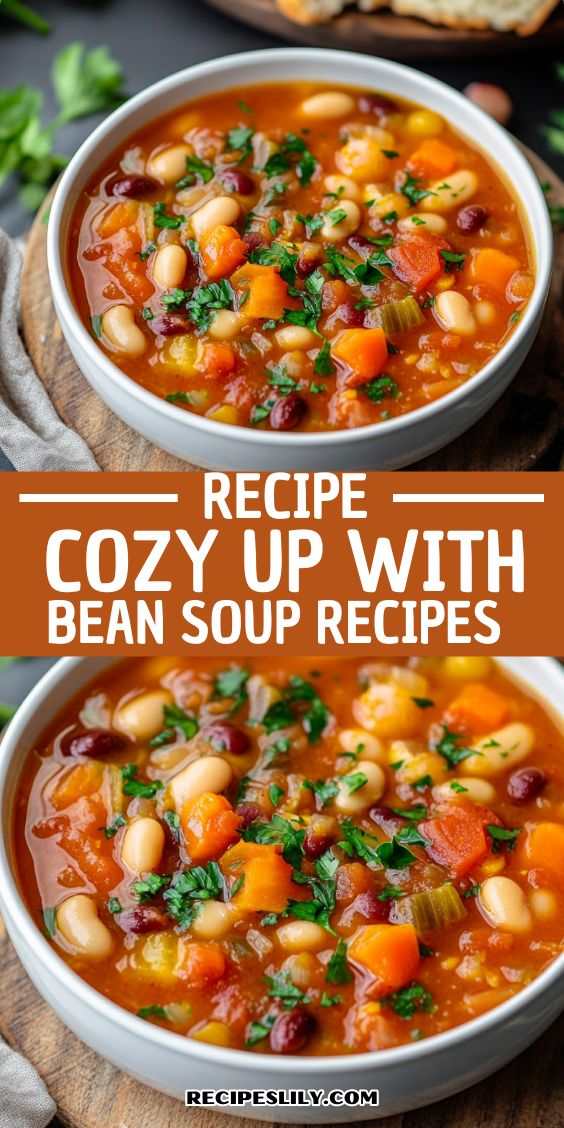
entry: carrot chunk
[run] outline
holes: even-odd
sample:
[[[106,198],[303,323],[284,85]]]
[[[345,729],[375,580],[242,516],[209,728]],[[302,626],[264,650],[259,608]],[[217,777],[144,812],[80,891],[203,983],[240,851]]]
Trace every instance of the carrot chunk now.
[[[245,318],[278,319],[282,316],[284,309],[289,307],[287,286],[275,267],[247,263],[234,272],[230,280],[233,287],[240,292],[240,298],[244,293],[248,295],[241,308]]]
[[[538,824],[530,829],[525,842],[524,849],[525,858],[531,868],[539,867],[543,870],[547,871],[562,883],[564,883],[564,825],[547,821]]]
[[[122,229],[128,227],[136,222],[139,214],[139,203],[130,200],[117,203],[105,212],[97,226],[97,232],[102,239],[107,239]]]
[[[228,377],[236,368],[236,354],[230,345],[217,342],[204,342],[195,367],[206,374],[223,378]]]
[[[342,363],[350,370],[345,382],[346,387],[353,388],[363,384],[380,375],[383,371],[388,359],[387,343],[383,329],[379,328],[368,329],[361,328],[357,329],[346,329],[341,332],[332,348],[332,356]]]
[[[501,294],[505,293],[508,283],[512,276],[519,268],[519,262],[517,258],[495,248],[484,248],[477,251],[473,256],[469,266],[470,280],[475,284],[486,285]]]
[[[182,978],[186,978],[191,986],[203,987],[217,982],[224,978],[227,970],[227,960],[221,949],[214,944],[189,942],[184,944],[177,972]]]
[[[227,277],[241,264],[245,255],[246,245],[235,228],[224,224],[220,224],[204,235],[200,243],[200,257],[205,277],[209,280],[214,280]]]
[[[447,812],[420,824],[419,829],[427,844],[425,849],[433,861],[448,868],[453,878],[461,878],[487,855],[489,847],[484,825],[488,818],[484,813],[485,808],[479,808],[458,806],[455,810]]]
[[[207,792],[195,798],[190,799],[183,805],[180,818],[187,850],[192,861],[207,861],[224,852],[235,839],[241,820],[225,797],[211,792]]]
[[[420,960],[419,947],[415,927],[410,923],[399,925],[381,924],[365,926],[349,946],[349,957],[368,970],[376,979],[382,995],[399,989],[411,981],[416,973]]]
[[[421,144],[411,155],[408,162],[409,171],[427,179],[436,179],[452,172],[458,162],[458,155],[453,148],[436,138],[427,138]]]
[[[51,795],[51,802],[56,811],[63,810],[82,798],[91,795],[101,787],[103,779],[103,765],[98,761],[91,760],[77,765],[64,774]]]
[[[226,876],[244,879],[232,897],[232,903],[243,912],[265,911],[277,913],[283,911],[289,899],[296,896],[297,888],[292,881],[292,870],[282,857],[277,846],[241,842],[227,851],[220,861],[221,867]]]
[[[387,252],[389,257],[394,263],[394,272],[400,280],[409,285],[416,294],[427,288],[442,273],[443,265],[439,253],[439,243],[427,235],[420,234],[407,238]]]
[[[501,726],[506,719],[508,708],[506,700],[499,694],[482,683],[468,683],[462,691],[448,706],[447,714],[453,724],[472,733],[486,733]]]

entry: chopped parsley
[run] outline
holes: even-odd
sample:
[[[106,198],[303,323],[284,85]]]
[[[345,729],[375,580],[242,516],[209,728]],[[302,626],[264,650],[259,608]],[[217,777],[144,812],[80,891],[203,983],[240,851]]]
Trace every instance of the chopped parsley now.
[[[291,377],[289,375],[285,367],[281,363],[272,369],[265,369],[265,374],[269,377],[268,382],[270,386],[278,388],[282,395],[286,395],[293,391],[299,387],[299,383]]]
[[[336,994],[330,996],[328,992],[324,991],[321,996],[320,1003],[322,1007],[330,1007],[341,1004],[343,1001],[342,996]]]
[[[309,780],[304,780],[302,786],[312,792],[315,796],[317,805],[319,809],[323,809],[339,792],[339,788],[335,780],[320,780],[313,782]]]
[[[432,699],[412,696],[412,700],[419,708],[424,709],[434,707],[435,703]]]
[[[335,367],[331,359],[331,348],[329,340],[324,340],[321,348],[316,358],[314,366],[314,374],[326,377],[333,375],[335,371]]]
[[[191,295],[191,291],[186,289],[176,287],[161,296],[161,304],[168,310],[173,309],[177,309],[189,300]]]
[[[342,777],[342,781],[347,788],[350,794],[353,794],[365,786],[368,781],[368,777],[362,772],[356,772]]]
[[[436,1009],[431,993],[421,984],[414,982],[413,984],[383,998],[380,1001],[383,1006],[390,1006],[401,1019],[408,1020],[414,1017],[417,1008],[427,1014]]]
[[[159,228],[174,229],[178,229],[185,220],[185,216],[172,216],[166,213],[166,205],[163,201],[153,205],[153,220],[155,227]]]
[[[159,780],[149,782],[145,782],[137,778],[137,764],[130,764],[121,767],[122,789],[124,794],[141,798],[154,799],[159,791],[164,790],[164,784]]]
[[[170,829],[173,838],[178,842],[180,839],[180,817],[176,812],[168,811],[164,813],[164,818]]]
[[[203,866],[196,866],[189,870],[175,874],[170,883],[164,894],[167,911],[174,919],[183,931],[187,929],[192,923],[197,913],[200,902],[211,899],[223,899],[225,891],[225,880],[216,862],[209,862]]]
[[[337,946],[331,957],[327,966],[326,977],[326,982],[338,985],[342,985],[352,981],[353,976],[347,964],[347,945],[343,939],[339,938]]]
[[[282,857],[295,869],[299,871],[301,867],[303,854],[303,841],[305,834],[305,830],[296,828],[290,821],[275,813],[270,822],[258,821],[241,830],[241,836],[244,841],[255,842],[259,844],[278,845],[282,846]]]
[[[124,910],[118,898],[113,897],[109,899],[106,906],[108,911],[115,916],[119,914]]]
[[[133,883],[132,887],[132,891],[140,903],[144,904],[160,894],[171,883],[171,877],[168,875],[163,875],[152,873],[147,873],[144,878]]]
[[[142,1008],[137,1011],[138,1016],[143,1019],[157,1018],[163,1020],[167,1020],[167,1015],[165,1009],[158,1005],[151,1005],[146,1007]]]
[[[304,307],[300,310],[285,310],[283,320],[288,323],[303,326],[318,334],[317,324],[322,312],[322,292],[325,281],[323,274],[318,268],[305,280],[305,290],[296,290],[294,296],[299,297]]]
[[[122,826],[126,825],[126,820],[124,816],[120,814],[117,814],[109,825],[105,827],[104,832],[106,839],[110,839],[114,837]]]
[[[447,763],[448,767],[453,768],[461,762],[471,756],[481,754],[470,748],[459,747],[458,742],[462,739],[462,735],[450,730],[447,725],[442,725],[443,734],[440,740],[435,746],[435,750]]]
[[[285,1010],[290,1010],[299,1004],[306,1004],[311,1002],[311,998],[301,991],[299,987],[295,986],[291,981],[288,973],[280,972],[273,977],[265,976],[264,978],[269,987],[268,993],[269,997],[280,1000]]]
[[[491,837],[493,841],[492,846],[492,853],[499,853],[501,850],[501,843],[505,843],[510,852],[514,850],[521,828],[509,829],[492,824],[486,827],[488,833]]]
[[[445,272],[450,273],[455,270],[460,271],[464,265],[467,256],[467,252],[459,253],[441,249],[440,254],[444,261],[445,265]]]
[[[204,332],[209,326],[215,310],[233,308],[235,296],[230,282],[225,278],[218,282],[213,282],[194,290],[191,298],[187,303],[187,309],[191,319],[198,330]]]
[[[252,264],[258,264],[264,266],[278,266],[281,277],[288,285],[292,285],[296,279],[298,254],[290,252],[282,243],[274,242],[269,246],[259,247],[247,255],[247,261]]]
[[[293,879],[296,883],[308,885],[313,895],[310,901],[300,901],[290,900],[282,916],[289,915],[302,920],[312,921],[320,925],[333,935],[335,934],[330,922],[330,914],[334,910],[336,889],[335,874],[339,866],[339,860],[330,848],[315,863],[315,876],[306,876],[294,872]]]
[[[183,738],[187,741],[193,738],[199,730],[199,724],[197,718],[193,715],[188,713],[175,704],[163,706],[163,716],[164,728],[149,741],[150,747],[158,747],[176,740],[178,731],[182,734]]]
[[[388,397],[395,398],[399,395],[399,388],[396,382],[390,377],[386,375],[381,376],[373,379],[362,385],[360,390],[364,392],[372,402],[377,403]]]
[[[462,894],[462,899],[468,899],[477,896],[480,891],[481,886],[479,883],[475,883],[467,890]]]
[[[254,1021],[250,1023],[247,1029],[247,1035],[245,1041],[245,1046],[251,1048],[268,1036],[271,1028],[275,1020],[275,1016],[271,1015],[260,1021]]]
[[[392,869],[402,869],[410,865],[416,860],[416,856],[404,845],[397,835],[392,837],[391,841],[380,842],[378,838],[355,826],[349,819],[343,821],[341,827],[344,837],[338,844],[350,858],[356,856],[369,863],[376,863]]]
[[[418,187],[422,183],[422,179],[414,178],[411,174],[407,173],[405,182],[400,190],[412,207],[414,206],[426,197],[435,194],[429,190]]]
[[[252,139],[254,131],[251,127],[241,125],[229,131],[226,140],[225,151],[239,151],[241,155],[238,163],[242,163],[252,154]]]
[[[42,916],[45,934],[50,938],[53,938],[56,934],[57,927],[56,922],[56,907],[49,907],[42,910]]]
[[[182,189],[193,186],[199,177],[203,185],[210,182],[214,176],[214,167],[193,154],[186,157],[186,166],[187,172],[185,176],[175,184],[176,189]]]
[[[156,244],[152,240],[146,244],[144,249],[139,253],[140,260],[144,262],[150,257],[151,253],[156,252],[157,248]]]
[[[96,339],[100,339],[102,335],[102,315],[97,314],[91,317],[91,322],[92,334]]]
[[[417,804],[409,808],[400,808],[392,807],[391,810],[400,817],[413,821],[419,821],[425,818],[428,812],[427,807],[423,804]]]
[[[234,698],[234,703],[230,711],[232,715],[241,707],[248,698],[247,687],[247,682],[250,675],[250,670],[233,667],[219,673],[214,681],[214,698]]]
[[[272,806],[276,808],[279,804],[284,795],[284,792],[282,788],[276,784],[272,784],[268,790],[268,795]]]
[[[404,890],[396,886],[388,884],[381,891],[377,896],[377,899],[383,901],[395,900],[405,896]]]

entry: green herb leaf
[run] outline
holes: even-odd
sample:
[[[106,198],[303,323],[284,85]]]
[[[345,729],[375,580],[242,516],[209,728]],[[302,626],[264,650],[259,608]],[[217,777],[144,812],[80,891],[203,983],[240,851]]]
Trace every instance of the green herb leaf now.
[[[314,374],[326,377],[331,376],[335,373],[335,366],[331,359],[331,348],[329,340],[324,340],[321,348],[316,358],[314,366]]]
[[[508,829],[492,824],[488,824],[486,828],[493,841],[492,848],[492,853],[499,853],[501,849],[501,843],[505,843],[510,852],[514,850],[517,842],[517,838],[520,832],[520,828]]]
[[[110,898],[107,903],[107,910],[112,914],[117,915],[123,911],[123,908],[118,898]]]
[[[427,1014],[436,1009],[431,993],[418,982],[413,984],[383,998],[380,1001],[383,1006],[390,1006],[400,1018],[407,1020],[412,1019],[417,1009]]]
[[[434,707],[435,703],[434,701],[428,698],[424,698],[420,697],[412,696],[412,700],[419,708],[424,709]]]
[[[164,818],[170,829],[173,837],[176,842],[180,842],[180,817],[176,812],[170,811],[165,811]]]
[[[448,767],[453,768],[461,762],[471,756],[481,754],[473,749],[459,746],[458,742],[463,739],[462,735],[450,730],[447,725],[441,725],[443,732],[441,739],[438,743],[434,745],[434,750],[446,760]]]
[[[272,784],[268,790],[268,795],[272,806],[276,808],[279,804],[284,795],[284,792],[282,788],[275,784]]]
[[[405,892],[399,887],[392,885],[386,885],[377,896],[378,901],[379,900],[385,901],[398,899],[405,896]]]
[[[137,777],[137,765],[132,764],[122,767],[121,772],[123,793],[130,796],[150,799],[154,799],[159,791],[164,790],[164,784],[159,780],[148,782],[141,781]]]
[[[166,875],[161,875],[153,873],[149,873],[144,876],[144,878],[133,883],[132,887],[132,891],[141,904],[146,903],[161,893],[170,884],[171,880],[170,876]]]
[[[352,973],[347,964],[347,943],[340,937],[337,946],[331,957],[327,966],[326,977],[327,982],[338,985],[342,985],[352,981],[353,977]]]
[[[126,820],[124,816],[120,814],[117,814],[109,825],[105,827],[104,832],[106,839],[110,839],[114,837],[122,826],[126,825]]]
[[[56,917],[56,907],[47,907],[42,910],[42,916],[45,934],[50,938],[54,938],[57,930]]]
[[[194,155],[187,155],[186,162],[187,173],[175,186],[177,190],[181,190],[185,188],[190,187],[197,183],[198,178],[202,184],[209,183],[215,175],[213,166]]]
[[[155,227],[166,229],[179,229],[185,220],[185,216],[175,216],[169,215],[166,211],[166,204],[163,202],[159,202],[153,205],[153,220]]]
[[[142,1008],[137,1011],[138,1016],[143,1019],[157,1018],[163,1020],[167,1020],[167,1015],[165,1010],[163,1007],[156,1005],[152,1005]]]
[[[461,253],[457,253],[441,249],[440,254],[444,261],[445,265],[445,273],[451,273],[455,269],[459,272],[464,265],[467,256],[467,252]]]
[[[268,993],[269,997],[279,999],[286,1010],[290,1010],[299,1004],[308,1004],[312,999],[308,996],[292,983],[288,974],[283,972],[278,972],[274,977],[266,976],[264,978],[269,987]]]
[[[282,846],[282,855],[285,861],[295,869],[300,871],[303,858],[303,842],[306,830],[296,828],[290,821],[275,813],[270,822],[258,821],[241,830],[242,840],[271,845],[273,844]]]
[[[227,279],[223,279],[219,282],[213,282],[194,290],[191,298],[187,303],[188,314],[196,327],[201,333],[207,330],[210,324],[214,311],[221,309],[233,309],[235,297],[231,284]]]
[[[247,1035],[245,1041],[245,1047],[251,1048],[268,1036],[271,1028],[275,1020],[275,1016],[267,1016],[263,1021],[254,1021],[250,1023],[247,1029]]]
[[[379,403],[386,397],[396,398],[399,392],[399,388],[396,382],[386,375],[382,375],[369,381],[361,386],[361,390],[369,397],[372,402]]]
[[[427,189],[422,189],[418,186],[422,183],[421,179],[414,178],[411,174],[407,173],[405,182],[400,189],[401,193],[405,196],[411,206],[414,206],[426,197],[436,194]]]
[[[163,706],[163,719],[164,729],[149,741],[150,747],[158,747],[176,740],[179,731],[187,742],[199,732],[199,723],[196,717],[174,704]]]

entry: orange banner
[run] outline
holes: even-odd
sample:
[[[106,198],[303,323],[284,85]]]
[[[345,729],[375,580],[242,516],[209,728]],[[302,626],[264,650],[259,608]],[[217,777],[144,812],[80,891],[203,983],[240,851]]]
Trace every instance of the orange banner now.
[[[369,654],[375,647],[400,654],[468,651],[519,654],[560,652],[563,635],[562,583],[564,484],[559,474],[241,474],[209,473],[185,474],[3,474],[1,484],[5,536],[0,565],[3,594],[2,646],[10,654],[173,653],[283,652],[287,654]]]

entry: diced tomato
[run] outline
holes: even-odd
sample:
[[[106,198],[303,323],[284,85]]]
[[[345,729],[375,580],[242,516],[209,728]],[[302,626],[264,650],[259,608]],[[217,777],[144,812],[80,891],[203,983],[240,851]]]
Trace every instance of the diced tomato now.
[[[388,251],[388,256],[394,263],[394,272],[399,279],[409,285],[413,290],[417,294],[431,285],[439,276],[443,269],[443,263],[439,253],[442,241],[425,234],[418,234],[409,236]]]
[[[488,854],[489,845],[484,826],[483,808],[460,805],[420,824],[419,829],[427,844],[425,849],[433,861],[446,867],[452,876],[458,879],[466,874]]]
[[[501,726],[506,718],[508,709],[507,700],[489,687],[481,683],[468,683],[461,692],[449,705],[447,711],[447,717],[450,723],[457,731],[461,730],[479,734],[491,732]]]

